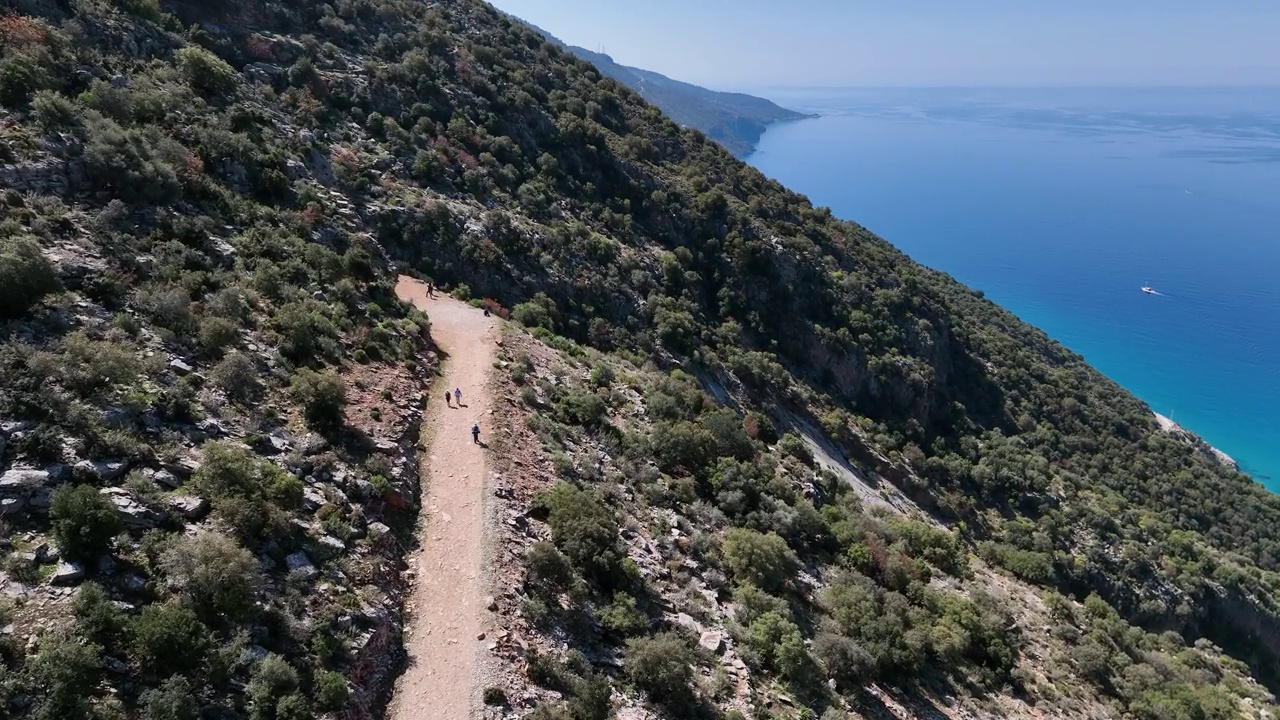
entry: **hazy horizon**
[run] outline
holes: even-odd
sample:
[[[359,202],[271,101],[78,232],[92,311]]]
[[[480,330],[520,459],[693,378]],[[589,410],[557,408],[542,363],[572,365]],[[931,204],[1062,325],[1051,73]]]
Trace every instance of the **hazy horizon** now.
[[[1061,8],[1011,0],[976,0],[958,7],[940,0],[912,0],[892,5],[826,0],[796,0],[786,5],[760,0],[651,0],[642,3],[613,0],[498,0],[494,5],[570,43],[609,54],[617,61],[716,89],[882,87],[1280,87],[1280,6],[1259,0],[1224,0],[1211,7],[1188,0],[1132,0],[1120,8],[1101,0],[1083,0]]]

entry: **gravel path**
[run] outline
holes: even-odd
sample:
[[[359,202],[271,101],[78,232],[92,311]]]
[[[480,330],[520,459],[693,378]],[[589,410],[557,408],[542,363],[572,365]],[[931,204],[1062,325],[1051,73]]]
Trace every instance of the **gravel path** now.
[[[425,416],[425,434],[431,444],[421,467],[425,485],[418,531],[419,549],[409,563],[416,576],[410,601],[406,643],[409,664],[397,682],[388,717],[392,720],[460,720],[478,715],[483,642],[477,637],[488,629],[483,602],[489,586],[484,568],[486,528],[487,477],[484,446],[474,444],[470,432],[473,423],[480,423],[482,443],[487,437],[490,406],[488,375],[494,361],[497,329],[493,318],[485,317],[482,311],[438,293],[430,299],[422,282],[402,277],[397,285],[397,296],[429,314],[432,335],[443,356],[443,376],[433,384]],[[444,391],[462,390],[461,404],[445,405]]]

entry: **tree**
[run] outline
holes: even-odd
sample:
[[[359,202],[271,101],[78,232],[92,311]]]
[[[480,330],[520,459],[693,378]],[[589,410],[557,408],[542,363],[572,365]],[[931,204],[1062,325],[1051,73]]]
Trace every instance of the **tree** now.
[[[198,47],[183,47],[176,52],[177,63],[187,81],[196,89],[215,95],[227,94],[235,90],[238,84],[239,75],[232,66],[206,50]]]
[[[93,487],[85,485],[70,486],[64,485],[55,490],[52,496],[49,513],[53,534],[61,550],[67,557],[84,562],[94,561],[109,549],[112,538],[121,530],[123,526],[114,506]]]
[[[225,615],[233,619],[242,618],[252,606],[254,599],[262,584],[261,572],[255,557],[231,539],[215,532],[203,532],[197,535],[180,537],[161,557],[161,566],[167,575],[170,583],[184,591],[208,618]]]
[[[349,689],[346,679],[339,673],[326,670],[321,670],[316,673],[313,683],[313,694],[317,708],[323,712],[337,711],[348,701]]]
[[[88,581],[79,588],[73,606],[78,631],[93,642],[108,647],[112,646],[125,625],[125,617],[122,611],[114,605],[110,598],[100,585]]]
[[[43,696],[38,702],[34,716],[38,720],[59,720],[63,718],[79,718],[88,716],[87,700],[101,673],[103,648],[93,643],[82,643],[79,639],[54,635],[44,638],[35,654],[27,659],[25,669],[31,686]]]

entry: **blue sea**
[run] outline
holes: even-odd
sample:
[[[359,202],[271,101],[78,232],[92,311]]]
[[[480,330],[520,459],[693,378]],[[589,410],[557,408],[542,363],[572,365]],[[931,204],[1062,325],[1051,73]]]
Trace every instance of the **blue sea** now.
[[[1152,406],[1236,459],[1255,479],[1280,493],[1280,88],[1182,89],[947,89],[766,90],[758,92],[786,106],[821,117],[771,126],[748,161],[769,176],[879,234],[922,263],[947,272],[1053,336]],[[1143,294],[1143,285],[1153,286],[1161,295]]]

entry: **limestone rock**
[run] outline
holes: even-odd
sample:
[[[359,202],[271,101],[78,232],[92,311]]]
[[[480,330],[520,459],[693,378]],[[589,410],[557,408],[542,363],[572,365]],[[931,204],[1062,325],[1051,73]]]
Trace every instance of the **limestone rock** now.
[[[54,586],[61,586],[72,585],[83,579],[85,574],[84,567],[78,563],[67,561],[58,562],[50,581]]]
[[[170,508],[184,517],[190,520],[200,520],[209,512],[209,504],[204,498],[193,496],[175,496],[168,499],[168,504]]]
[[[165,520],[164,515],[137,501],[125,490],[118,488],[105,488],[99,491],[104,496],[114,505],[118,515],[127,527],[134,530],[144,530],[153,528]]]
[[[305,553],[301,552],[296,552],[289,555],[285,558],[287,566],[290,572],[296,572],[306,579],[313,579],[319,575],[319,571]]]

